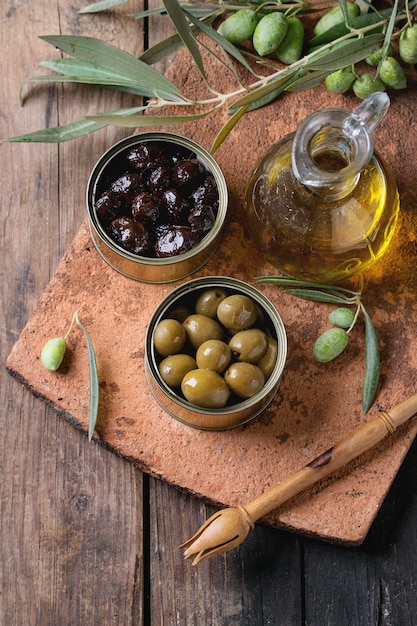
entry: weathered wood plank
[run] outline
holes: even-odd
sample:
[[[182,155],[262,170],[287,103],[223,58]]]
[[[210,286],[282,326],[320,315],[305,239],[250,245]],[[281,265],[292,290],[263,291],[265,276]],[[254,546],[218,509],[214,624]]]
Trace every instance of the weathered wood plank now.
[[[142,511],[142,474],[100,446],[93,444],[8,376],[2,366],[0,393],[1,462],[0,583],[0,623],[13,625],[32,624],[139,624],[143,615]],[[4,144],[0,146],[1,170],[0,174],[2,239],[0,330],[1,362],[5,359],[61,257],[85,217],[84,190],[93,163],[110,144],[127,134],[125,130],[107,129],[96,135],[63,145],[44,145]],[[19,84],[25,77],[46,72],[37,62],[58,55],[55,50],[37,38],[40,34],[80,33],[98,36],[112,42],[127,41],[139,52],[142,42],[141,34],[131,20],[119,20],[110,15],[98,17],[78,16],[76,11],[86,3],[49,2],[41,1],[36,3],[4,3],[1,8],[0,37],[2,44],[2,64],[0,134],[6,137],[76,119],[85,113],[125,106],[133,100],[105,90],[92,90],[58,86],[26,86],[25,107],[19,108]]]
[[[363,545],[350,550],[339,546],[324,545],[315,541],[305,541],[305,571],[306,623],[313,625],[332,626],[336,624],[370,626],[412,626],[416,624],[417,606],[417,523],[417,440],[412,446],[382,507]]]
[[[274,624],[301,624],[301,585],[302,577],[300,551],[300,541],[295,537],[258,524],[241,546],[232,551],[204,561],[196,566],[185,560],[178,546],[194,534],[215,509],[178,492],[164,483],[152,479],[153,486],[151,502],[151,580],[159,583],[152,586],[151,625],[212,626],[225,625],[230,626]]]

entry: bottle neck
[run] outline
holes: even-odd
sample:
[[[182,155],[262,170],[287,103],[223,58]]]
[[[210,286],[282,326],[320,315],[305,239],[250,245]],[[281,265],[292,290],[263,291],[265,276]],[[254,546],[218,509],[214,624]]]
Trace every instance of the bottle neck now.
[[[359,179],[361,171],[366,167],[373,155],[373,142],[372,135],[365,126],[358,134],[350,136],[343,131],[343,123],[347,115],[346,111],[339,109],[331,109],[318,112],[308,117],[295,133],[292,149],[292,162],[294,174],[301,184],[309,188],[312,193],[323,196],[327,200],[335,200],[345,197],[353,191]]]

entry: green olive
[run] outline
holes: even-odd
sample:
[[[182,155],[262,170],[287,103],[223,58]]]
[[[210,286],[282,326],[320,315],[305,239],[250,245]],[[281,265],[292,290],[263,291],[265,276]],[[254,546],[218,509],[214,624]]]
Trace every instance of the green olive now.
[[[268,337],[268,346],[267,350],[265,354],[256,364],[264,372],[265,378],[269,378],[275,366],[278,356],[278,344],[277,340],[271,337]]]
[[[181,389],[184,396],[188,401],[200,407],[209,408],[221,408],[226,405],[230,394],[229,389],[224,379],[217,373],[212,370],[206,369],[196,369],[187,373],[184,377],[181,384]]]
[[[187,335],[183,326],[178,320],[167,318],[160,321],[155,328],[153,339],[155,350],[163,357],[178,353],[181,351],[185,343]]]
[[[217,288],[212,288],[214,289],[205,290],[197,299],[195,306],[195,313],[208,316],[208,317],[215,318],[216,316],[218,306],[220,302],[226,298],[227,294],[223,289]]]
[[[221,374],[227,367],[231,360],[231,349],[225,342],[215,339],[210,339],[199,346],[196,353],[196,362],[199,369],[209,369]]]
[[[341,6],[339,4],[324,14],[318,21],[314,28],[314,33],[317,37],[331,28],[345,21]],[[346,2],[346,8],[348,19],[356,17],[360,15],[360,9],[359,5],[353,2]]]
[[[262,371],[257,365],[246,362],[235,362],[227,370],[224,376],[224,379],[232,391],[238,396],[242,398],[250,398],[262,388],[265,382],[265,377]]]
[[[257,319],[257,309],[255,303],[247,296],[240,294],[234,294],[221,301],[217,309],[217,316],[220,322],[229,329],[233,331],[239,331],[250,327],[254,325]]]
[[[294,17],[290,17],[287,22],[288,24],[288,28],[285,36],[276,51],[276,57],[283,63],[289,65],[299,60],[301,57],[304,39],[304,27],[300,19]]]
[[[400,64],[395,58],[391,56],[386,56],[383,60],[380,67],[380,71],[379,75],[382,81],[389,87],[393,89],[405,89],[407,85],[407,79],[404,70]]]
[[[47,341],[43,347],[41,353],[41,360],[42,364],[47,370],[52,371],[56,371],[60,366],[63,360],[66,351],[67,345],[65,339],[61,338],[54,338]]]
[[[226,18],[220,25],[217,32],[224,37],[230,42],[235,45],[251,38],[259,19],[257,13],[250,9],[240,9]]]
[[[276,51],[286,35],[288,28],[288,18],[282,13],[278,12],[275,12],[264,15],[256,26],[253,35],[253,45],[257,53],[261,56],[266,56],[271,54]]]
[[[378,91],[385,92],[386,87],[382,80],[374,75],[369,73],[363,73],[353,82],[352,89],[356,96],[361,99],[364,99],[369,96],[373,93]]]
[[[261,330],[256,327],[237,332],[229,341],[229,346],[232,351],[239,361],[246,361],[251,363],[255,363],[261,359],[266,353],[268,346],[268,339],[266,334]]]
[[[197,365],[195,359],[189,355],[181,353],[177,354],[171,355],[162,360],[159,366],[159,371],[162,378],[170,387],[179,388],[184,377],[191,370],[196,369]]]
[[[329,321],[336,326],[341,328],[348,329],[353,323],[355,319],[355,315],[352,310],[344,307],[339,307],[330,312],[328,317]]]
[[[400,35],[399,48],[399,53],[402,60],[407,63],[413,64],[417,64],[417,22],[406,28]]]
[[[382,58],[383,47],[381,47],[377,49],[377,50],[366,57],[365,60],[367,64],[373,67],[377,67]],[[394,52],[394,50],[392,45],[391,42],[388,46],[385,56],[392,56]]]
[[[342,353],[346,347],[349,339],[349,336],[344,329],[336,327],[326,331],[321,335],[317,339],[314,346],[314,358],[320,363],[326,363],[331,361]]]
[[[223,340],[223,331],[218,322],[206,316],[197,314],[194,314],[187,317],[183,324],[187,337],[194,348],[197,349],[201,344],[210,339],[214,339]]]
[[[339,93],[341,94],[347,92],[352,86],[356,78],[353,70],[353,66],[347,66],[349,67],[342,68],[331,73],[325,78],[325,85],[328,90],[333,93]]]

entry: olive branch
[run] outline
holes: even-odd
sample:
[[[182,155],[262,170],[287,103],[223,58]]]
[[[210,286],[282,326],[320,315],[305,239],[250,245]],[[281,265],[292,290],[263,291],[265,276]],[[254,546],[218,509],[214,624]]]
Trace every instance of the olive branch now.
[[[330,73],[361,61],[378,49],[387,50],[391,40],[410,24],[417,5],[417,0],[408,0],[401,4],[396,0],[390,8],[380,11],[371,3],[367,4],[365,13],[355,18],[347,19],[346,0],[338,0],[346,20],[306,43],[304,55],[297,61],[285,67],[278,67],[269,59],[265,59],[240,49],[224,38],[213,26],[220,17],[246,7],[259,11],[282,11],[287,17],[313,14],[324,9],[323,3],[306,1],[282,3],[278,0],[260,3],[255,0],[237,3],[218,0],[207,2],[180,2],[176,0],[163,0],[160,8],[133,14],[134,19],[141,20],[156,14],[167,16],[175,28],[175,34],[159,42],[138,57],[96,38],[70,35],[43,36],[39,37],[68,56],[40,63],[57,74],[32,77],[24,80],[19,94],[23,104],[23,88],[29,82],[62,83],[81,83],[107,87],[139,96],[141,103],[136,107],[97,113],[68,124],[31,132],[7,139],[12,142],[65,142],[99,130],[109,125],[131,128],[172,125],[202,119],[224,106],[231,116],[219,131],[210,149],[215,152],[245,113],[266,105],[288,91],[304,91],[318,86]],[[171,81],[151,66],[159,61],[173,54],[183,46],[187,48],[211,97],[199,100],[191,100]],[[233,75],[236,81],[236,88],[228,93],[220,93],[208,81],[201,52],[202,47]],[[96,13],[121,4],[126,0],[102,0],[83,9],[79,13]],[[254,80],[248,84],[242,84],[236,64],[249,72]],[[184,109],[184,113],[172,115],[166,110],[172,107]],[[256,73],[260,64],[270,72],[265,76]],[[207,46],[199,35],[206,35],[214,45]]]

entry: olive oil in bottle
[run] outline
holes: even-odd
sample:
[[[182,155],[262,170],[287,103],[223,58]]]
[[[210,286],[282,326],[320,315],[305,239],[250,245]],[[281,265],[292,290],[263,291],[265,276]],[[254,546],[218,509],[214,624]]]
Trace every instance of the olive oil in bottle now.
[[[387,110],[389,104],[388,95],[372,94],[353,114],[338,108],[313,113],[300,127],[296,133],[292,133],[270,148],[256,167],[246,190],[245,205],[247,224],[256,246],[274,266],[285,274],[306,280],[325,282],[334,282],[363,271],[375,263],[386,250],[394,232],[399,209],[399,197],[394,178],[384,161],[373,149],[372,130]]]

